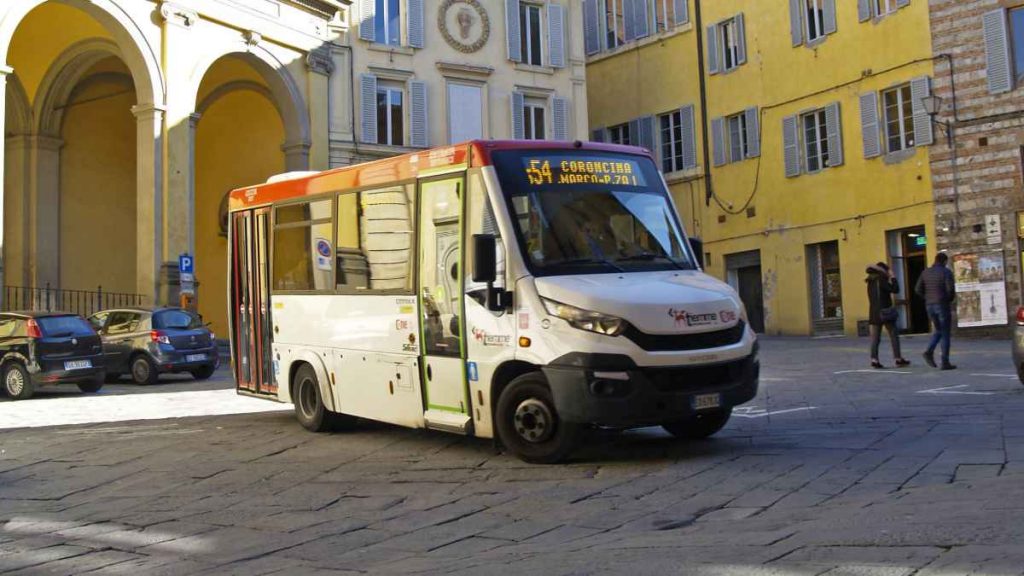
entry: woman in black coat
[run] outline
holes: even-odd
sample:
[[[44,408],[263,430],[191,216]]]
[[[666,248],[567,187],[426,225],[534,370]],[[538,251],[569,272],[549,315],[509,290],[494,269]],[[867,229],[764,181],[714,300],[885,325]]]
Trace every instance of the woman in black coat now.
[[[901,354],[898,330],[896,324],[898,316],[893,300],[893,294],[899,293],[899,286],[897,281],[891,274],[888,264],[880,262],[867,268],[868,275],[866,279],[869,304],[869,320],[871,344],[871,364],[873,368],[879,369],[884,367],[879,360],[879,348],[881,337],[881,332],[883,327],[888,331],[892,346],[896,366],[901,367],[911,364]]]

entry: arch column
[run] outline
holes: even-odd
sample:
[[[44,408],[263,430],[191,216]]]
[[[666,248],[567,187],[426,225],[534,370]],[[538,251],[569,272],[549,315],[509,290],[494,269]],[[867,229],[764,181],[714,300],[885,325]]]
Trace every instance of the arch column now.
[[[5,134],[6,108],[6,92],[7,76],[13,73],[13,69],[5,65],[0,65],[0,135]],[[0,287],[5,284],[7,275],[5,268],[8,260],[4,257],[7,249],[4,233],[4,207],[2,197],[0,197]],[[0,146],[0,184],[4,184],[7,178],[5,172],[5,167],[6,163],[4,146]],[[3,293],[0,289],[0,303],[2,303]]]
[[[61,150],[65,142],[58,138],[35,134],[27,137],[32,157],[31,175],[35,176],[29,184],[30,210],[30,220],[33,224],[29,253],[29,263],[30,274],[35,286],[44,286],[48,284],[54,287],[60,286],[60,246],[61,238],[60,215],[60,182]]]
[[[169,298],[167,282],[163,280],[161,272],[163,255],[165,223],[163,205],[163,151],[162,134],[165,108],[151,104],[142,104],[132,107],[132,112],[137,121],[137,230],[136,235],[137,281],[137,292],[144,296],[155,297],[157,302],[167,302]],[[189,223],[166,222],[167,226],[172,228]]]

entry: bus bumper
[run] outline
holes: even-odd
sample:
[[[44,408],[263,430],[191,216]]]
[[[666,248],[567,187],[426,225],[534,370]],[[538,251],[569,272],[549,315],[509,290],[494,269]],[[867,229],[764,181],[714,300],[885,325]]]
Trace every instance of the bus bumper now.
[[[703,410],[728,409],[752,400],[758,391],[760,365],[755,353],[743,359],[711,365],[663,367],[637,367],[628,357],[609,355],[592,355],[574,354],[564,362],[543,368],[551,389],[556,409],[562,419],[569,422],[619,428],[631,428],[657,425],[684,420]]]

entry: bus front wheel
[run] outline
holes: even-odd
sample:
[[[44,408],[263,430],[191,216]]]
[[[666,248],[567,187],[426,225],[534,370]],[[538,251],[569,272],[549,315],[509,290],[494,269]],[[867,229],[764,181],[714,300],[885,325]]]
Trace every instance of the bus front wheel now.
[[[296,371],[292,395],[297,421],[308,430],[315,432],[326,432],[337,429],[348,422],[348,417],[331,411],[326,408],[321,395],[319,383],[314,369],[308,365],[304,365]]]
[[[582,425],[561,421],[556,410],[551,393],[544,376],[539,373],[530,373],[515,378],[500,394],[496,409],[496,423],[499,439],[508,450],[526,462],[544,464],[561,462],[571,453],[578,443],[583,431]]]

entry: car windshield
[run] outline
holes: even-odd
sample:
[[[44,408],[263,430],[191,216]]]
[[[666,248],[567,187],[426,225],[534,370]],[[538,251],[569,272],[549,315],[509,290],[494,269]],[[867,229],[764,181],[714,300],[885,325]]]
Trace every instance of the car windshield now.
[[[178,329],[183,330],[200,328],[203,324],[200,318],[183,310],[168,310],[157,313],[153,316],[152,323],[154,329]]]
[[[95,334],[93,327],[87,321],[79,316],[53,316],[36,318],[36,321],[43,335],[49,337],[83,336]]]
[[[500,181],[512,213],[519,242],[533,273],[538,276],[611,272],[696,269],[668,195],[652,161],[642,156],[590,151],[528,151],[495,151],[494,158]]]

